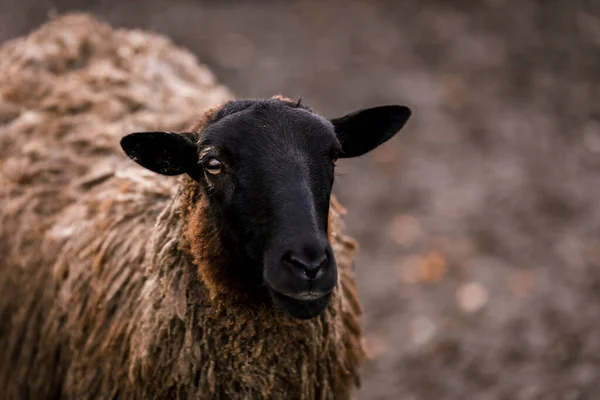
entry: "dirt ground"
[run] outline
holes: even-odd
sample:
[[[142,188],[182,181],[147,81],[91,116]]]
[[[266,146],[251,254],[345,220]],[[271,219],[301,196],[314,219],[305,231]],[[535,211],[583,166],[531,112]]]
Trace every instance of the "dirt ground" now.
[[[48,12],[82,9],[102,17],[115,26],[139,27],[162,32],[196,53],[240,98],[280,94],[303,98],[306,104],[331,117],[362,107],[388,103],[402,103],[413,107],[414,117],[398,137],[372,155],[342,163],[335,190],[349,210],[348,228],[362,245],[357,271],[365,311],[364,328],[372,360],[365,367],[360,399],[596,399],[600,390],[600,0],[447,0],[342,2],[328,1],[144,1],[0,0],[0,41],[23,34],[46,19]]]

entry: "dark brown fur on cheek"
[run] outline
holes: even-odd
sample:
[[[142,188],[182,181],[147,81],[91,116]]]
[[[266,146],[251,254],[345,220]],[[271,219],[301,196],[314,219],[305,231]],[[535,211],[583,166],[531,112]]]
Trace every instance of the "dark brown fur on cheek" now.
[[[186,233],[192,255],[194,262],[197,267],[200,278],[204,283],[209,292],[209,296],[214,300],[218,294],[224,295],[230,293],[241,293],[236,289],[240,286],[239,282],[235,282],[232,278],[229,270],[232,266],[224,265],[223,261],[226,257],[220,238],[216,221],[212,221],[208,213],[209,203],[205,195],[200,195],[200,189],[196,189],[194,198],[190,200],[194,206],[188,216]],[[188,183],[191,185],[199,185],[194,183]]]
[[[199,276],[209,292],[209,296],[214,300],[218,295],[247,302],[252,299],[257,300],[264,300],[264,293],[258,295],[243,289],[243,283],[235,280],[235,268],[243,268],[243,265],[230,265],[225,261],[228,259],[226,250],[221,242],[218,222],[211,216],[210,209],[211,205],[201,183],[196,182],[184,176],[181,180],[187,206],[185,213],[186,235],[193,260],[198,269]],[[193,133],[200,139],[205,126],[214,120],[217,113],[223,108],[223,104],[207,110],[193,129]]]

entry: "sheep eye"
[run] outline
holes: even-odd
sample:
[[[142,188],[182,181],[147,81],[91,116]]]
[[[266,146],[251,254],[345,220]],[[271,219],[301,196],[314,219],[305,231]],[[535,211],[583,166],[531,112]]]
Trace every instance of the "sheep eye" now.
[[[205,164],[205,168],[207,172],[213,175],[216,175],[222,172],[222,167],[223,169],[222,163],[217,159],[213,157],[212,156]]]

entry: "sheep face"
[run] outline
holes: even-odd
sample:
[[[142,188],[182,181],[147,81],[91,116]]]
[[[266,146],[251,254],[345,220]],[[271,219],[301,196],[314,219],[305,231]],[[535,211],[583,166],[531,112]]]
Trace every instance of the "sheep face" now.
[[[188,174],[200,185],[211,220],[218,228],[220,239],[228,258],[227,263],[239,269],[231,272],[246,290],[267,290],[273,302],[293,317],[305,319],[317,316],[327,307],[337,282],[337,270],[334,255],[328,239],[328,220],[330,196],[334,179],[335,162],[340,157],[352,157],[364,154],[391,138],[404,125],[410,114],[408,108],[401,106],[387,106],[358,111],[337,119],[327,120],[298,103],[275,98],[263,100],[247,100],[230,102],[211,115],[198,133],[180,134],[161,132],[135,133],[122,138],[121,145],[130,158],[148,169],[166,175]]]

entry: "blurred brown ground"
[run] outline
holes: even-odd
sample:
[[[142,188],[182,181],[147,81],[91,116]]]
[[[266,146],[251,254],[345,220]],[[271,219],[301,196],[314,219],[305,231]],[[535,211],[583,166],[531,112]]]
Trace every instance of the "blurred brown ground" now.
[[[357,272],[365,310],[364,329],[373,361],[365,366],[361,399],[600,399],[600,0],[447,0],[343,2],[339,1],[144,1],[0,0],[0,41],[24,34],[46,20],[49,11],[86,10],[115,25],[160,31],[196,53],[239,97],[267,96],[278,93],[301,98],[324,115],[335,116],[362,107],[386,103],[405,103],[413,108],[415,116],[398,137],[372,155],[342,163],[335,190],[349,210],[348,229],[362,243]]]

